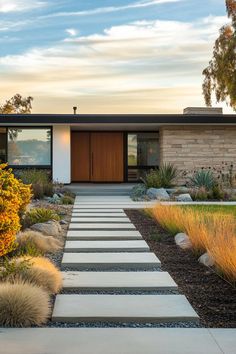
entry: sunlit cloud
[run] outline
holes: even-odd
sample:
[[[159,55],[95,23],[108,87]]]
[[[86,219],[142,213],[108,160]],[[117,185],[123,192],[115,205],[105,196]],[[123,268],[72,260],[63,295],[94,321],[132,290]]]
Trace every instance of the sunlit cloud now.
[[[76,37],[74,36],[78,35],[78,31],[76,29],[72,28],[69,28],[65,30],[66,33],[73,37]]]
[[[8,96],[15,93],[12,90],[34,96],[41,100],[41,104],[36,102],[36,110],[42,112],[68,112],[68,108],[75,102],[80,102],[80,112],[93,113],[110,112],[163,113],[179,112],[184,106],[204,104],[201,93],[202,71],[207,64],[211,56],[213,43],[218,34],[219,27],[225,23],[226,17],[214,17],[210,16],[193,22],[167,21],[138,21],[105,29],[102,33],[98,33],[78,37],[74,31],[68,32],[68,38],[54,46],[47,48],[34,48],[20,55],[9,55],[0,57],[0,72],[1,76],[0,89]]]
[[[0,0],[0,12],[4,13],[17,12],[26,11],[46,6],[47,3],[43,1],[29,0]]]
[[[151,7],[149,6],[159,5],[163,4],[181,2],[185,0],[142,0],[144,1],[140,1],[121,6],[113,6],[96,8],[82,11],[76,11],[58,12],[42,16],[41,18],[66,17],[69,16],[85,16],[102,14],[115,12],[134,9],[140,8]]]

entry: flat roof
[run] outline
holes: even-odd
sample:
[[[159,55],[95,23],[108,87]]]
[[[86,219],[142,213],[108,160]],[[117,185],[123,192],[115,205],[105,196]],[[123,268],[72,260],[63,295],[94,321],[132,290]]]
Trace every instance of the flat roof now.
[[[35,124],[46,125],[65,124],[74,125],[107,124],[142,124],[173,125],[187,125],[191,124],[196,125],[200,124],[203,125],[236,125],[236,114],[225,114],[213,115],[201,114],[197,115],[181,114],[75,114],[4,114],[0,114],[0,125],[19,125],[37,125]]]

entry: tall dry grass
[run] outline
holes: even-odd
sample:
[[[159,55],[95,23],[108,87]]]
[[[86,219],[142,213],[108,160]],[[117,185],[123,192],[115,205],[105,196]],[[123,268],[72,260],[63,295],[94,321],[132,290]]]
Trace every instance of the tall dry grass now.
[[[153,216],[163,228],[167,229],[171,234],[175,234],[179,232],[185,232],[190,238],[194,252],[201,254],[207,251],[212,256],[215,261],[216,268],[229,279],[235,281],[236,279],[236,221],[234,215],[219,212],[215,213],[207,212],[203,210],[196,210],[188,208],[182,208],[178,206],[170,206],[158,204],[151,212]]]

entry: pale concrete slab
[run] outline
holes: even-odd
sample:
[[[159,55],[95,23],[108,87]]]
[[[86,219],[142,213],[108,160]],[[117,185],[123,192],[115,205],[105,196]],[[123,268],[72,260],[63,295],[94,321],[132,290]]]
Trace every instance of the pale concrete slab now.
[[[135,226],[131,223],[80,223],[70,223],[69,228],[71,230],[104,230],[108,229],[113,230],[122,230],[120,229],[126,230],[130,230],[135,229]]]
[[[108,204],[101,205],[87,204],[78,204],[78,205],[73,208],[78,210],[86,209],[93,209],[96,211],[102,209],[111,209],[111,210],[119,208],[124,209],[138,209],[151,208],[155,206],[156,204],[156,202],[136,202],[132,203],[128,203],[120,204],[118,205],[117,203],[106,205]]]
[[[232,328],[226,329],[216,328],[218,329],[209,329],[209,333],[210,332],[221,349],[223,353],[231,354],[235,354],[236,352],[236,328]]]
[[[127,217],[94,217],[74,217],[74,215],[71,219],[71,222],[74,223],[112,223],[110,222],[119,223],[130,223],[130,219]]]
[[[109,213],[105,212],[97,213],[99,212],[94,213],[88,212],[79,212],[73,211],[72,213],[72,217],[92,217],[101,218],[105,217],[110,218],[117,217],[121,218],[126,217],[126,214],[123,212],[117,212],[113,213],[111,212]]]
[[[57,322],[94,322],[98,321],[121,322],[140,322],[144,323],[151,322],[190,321],[198,321],[199,317],[188,301],[185,296],[181,295],[102,295],[71,295],[65,294],[67,295],[57,295],[52,316],[52,321]]]
[[[65,245],[64,251],[67,252],[147,252],[151,251],[147,243],[143,240],[133,240],[129,241],[67,241]]]
[[[144,291],[157,290],[176,290],[178,289],[177,285],[171,277],[167,272],[107,272],[78,272],[63,272],[63,288],[69,290],[129,290],[140,290]]]
[[[154,253],[146,252],[142,253],[64,253],[61,265],[63,269],[67,268],[71,268],[77,270],[91,269],[92,268],[108,270],[111,268],[124,269],[148,269],[160,266],[160,262]]]
[[[135,230],[126,230],[128,231],[123,230],[117,231],[119,230],[109,230],[111,231],[105,230],[104,231],[98,230],[79,230],[75,231],[68,231],[67,236],[67,240],[91,240],[89,241],[98,240],[138,240],[143,239],[142,236],[139,231]]]
[[[95,214],[99,212],[100,213],[112,214],[117,213],[124,213],[123,209],[113,209],[109,208],[105,209],[103,208],[99,208],[99,211],[97,208],[91,209],[80,209],[76,207],[73,208],[73,213],[78,213],[82,214],[87,213]]]
[[[18,328],[14,329],[2,328],[0,332],[0,354],[223,354],[206,328],[200,328],[32,328],[22,329]],[[232,354],[232,352],[223,352],[226,354]]]

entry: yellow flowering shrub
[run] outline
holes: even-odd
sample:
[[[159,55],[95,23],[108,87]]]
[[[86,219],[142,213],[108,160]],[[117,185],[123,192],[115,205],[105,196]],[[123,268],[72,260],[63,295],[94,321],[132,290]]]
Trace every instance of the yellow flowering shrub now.
[[[20,220],[20,216],[24,211],[31,198],[31,187],[25,185],[20,181],[15,178],[13,174],[11,169],[7,169],[7,164],[0,164],[0,257],[8,253],[13,249],[17,232],[21,229]]]

